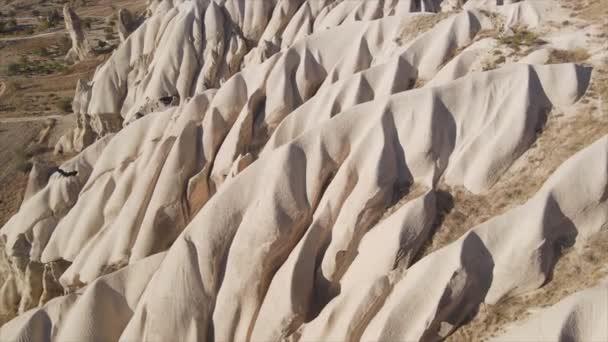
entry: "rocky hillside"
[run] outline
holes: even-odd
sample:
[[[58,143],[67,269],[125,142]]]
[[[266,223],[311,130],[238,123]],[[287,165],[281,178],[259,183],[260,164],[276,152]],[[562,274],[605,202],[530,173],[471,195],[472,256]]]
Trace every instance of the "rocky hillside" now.
[[[79,81],[73,106],[80,124],[60,140],[56,152],[79,152],[74,158],[53,169],[33,169],[21,209],[1,230],[9,270],[0,292],[0,307],[4,315],[15,318],[0,328],[0,340],[243,341],[340,341],[607,340],[608,253],[608,3],[604,0],[565,1],[545,0],[395,0],[373,1],[319,0],[151,0],[143,23],[133,32],[124,31],[120,45],[90,80]],[[74,47],[87,44],[72,34]]]

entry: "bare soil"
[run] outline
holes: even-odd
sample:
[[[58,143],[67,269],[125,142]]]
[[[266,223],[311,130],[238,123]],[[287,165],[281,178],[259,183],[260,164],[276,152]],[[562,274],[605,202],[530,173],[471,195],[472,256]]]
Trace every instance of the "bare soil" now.
[[[89,43],[97,50],[97,56],[71,65],[64,61],[64,57],[71,44],[62,19],[50,28],[40,24],[46,14],[55,11],[61,15],[65,1],[55,0],[41,2],[37,0],[0,0],[0,21],[7,22],[14,19],[17,24],[17,28],[0,32],[0,228],[20,207],[28,176],[28,164],[35,160],[61,163],[67,156],[56,157],[52,153],[53,147],[61,135],[73,127],[75,119],[71,112],[71,103],[78,79],[90,80],[99,64],[104,62],[118,43],[115,24],[118,9],[127,8],[134,13],[142,13],[145,9],[145,0],[77,0],[71,1],[76,12],[88,25],[85,30]],[[38,143],[41,132],[49,123],[49,116],[56,120],[43,144]],[[15,73],[15,64],[27,68]]]

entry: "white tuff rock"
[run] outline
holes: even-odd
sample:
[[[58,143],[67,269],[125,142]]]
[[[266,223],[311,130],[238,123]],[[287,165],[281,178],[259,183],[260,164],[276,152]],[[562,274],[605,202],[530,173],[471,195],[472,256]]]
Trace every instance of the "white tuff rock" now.
[[[66,56],[66,60],[74,62],[83,60],[92,55],[93,51],[87,39],[80,19],[76,13],[68,3],[63,7],[63,12],[66,29],[70,35],[72,46]]]
[[[562,249],[577,248],[607,228],[608,213],[608,136],[577,147],[536,192],[508,203],[501,214],[454,230],[464,232],[431,251],[436,235],[456,228],[443,222],[455,189],[475,199],[504,190],[505,179],[537,149],[546,128],[554,128],[564,112],[575,120],[596,74],[592,67],[568,63],[544,65],[555,48],[549,40],[500,58],[505,42],[492,34],[510,35],[522,27],[539,32],[562,13],[553,1],[489,1],[394,0],[378,1],[282,0],[151,0],[147,19],[123,41],[88,83],[79,82],[73,107],[82,125],[62,139],[59,149],[82,151],[45,179],[42,168],[34,173],[27,200],[0,232],[13,268],[0,293],[0,308],[18,316],[0,329],[0,340],[224,341],[426,341],[447,339],[486,306],[531,293],[550,281]],[[605,314],[589,319],[598,304],[585,298],[606,299],[594,290],[560,304],[505,334],[503,339],[557,339],[563,331],[580,340],[602,338],[604,331],[589,327],[573,328],[572,320],[598,325]],[[539,332],[530,327],[539,321],[549,330]]]

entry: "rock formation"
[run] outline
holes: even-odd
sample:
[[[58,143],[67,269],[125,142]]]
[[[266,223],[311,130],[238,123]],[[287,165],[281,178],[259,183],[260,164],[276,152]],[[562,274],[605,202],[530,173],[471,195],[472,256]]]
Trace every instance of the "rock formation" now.
[[[96,137],[104,135],[104,133],[99,131],[94,132],[91,126],[91,120],[85,111],[90,100],[90,87],[83,79],[78,80],[74,98],[72,104],[72,110],[76,117],[76,127],[60,138],[55,147],[55,153],[69,153],[80,152],[95,141]]]
[[[70,5],[66,4],[63,9],[63,13],[65,22],[66,29],[71,38],[72,46],[66,56],[66,60],[73,62],[83,60],[92,55],[92,50],[87,39],[80,19]]]
[[[608,302],[608,284],[604,278],[601,284],[593,288],[578,292],[568,297],[551,307],[543,309],[533,315],[518,326],[510,327],[506,333],[496,338],[497,341],[514,342],[531,339],[541,341],[568,339],[575,341],[603,341],[608,340],[608,329],[605,324],[608,319],[608,306],[600,304]]]
[[[117,14],[116,29],[119,35],[121,42],[124,42],[131,33],[136,29],[138,25],[138,21],[128,9],[120,9]]]
[[[28,182],[25,191],[23,201],[24,203],[41,190],[46,186],[51,175],[56,167],[52,165],[46,163],[34,162],[28,178]]]
[[[567,251],[583,249],[608,227],[608,120],[597,113],[604,80],[601,37],[596,31],[585,40],[560,24],[570,14],[551,0],[512,2],[481,0],[459,1],[423,0],[352,1],[310,0],[248,1],[150,0],[147,19],[123,42],[88,83],[79,83],[73,107],[82,125],[62,139],[59,149],[82,151],[59,167],[46,182],[37,182],[21,209],[0,231],[12,270],[0,293],[1,309],[18,316],[0,328],[0,340],[223,341],[402,341],[487,338],[493,330],[467,331],[477,318],[512,298],[526,298],[553,281]],[[588,315],[598,304],[586,298],[604,298],[591,289],[536,315],[500,331],[499,339],[554,339],[564,332],[578,340],[604,338],[599,319]],[[589,49],[588,63],[551,63],[551,53],[577,44]],[[555,318],[545,332],[534,331],[534,324]],[[572,320],[590,322],[576,332]]]

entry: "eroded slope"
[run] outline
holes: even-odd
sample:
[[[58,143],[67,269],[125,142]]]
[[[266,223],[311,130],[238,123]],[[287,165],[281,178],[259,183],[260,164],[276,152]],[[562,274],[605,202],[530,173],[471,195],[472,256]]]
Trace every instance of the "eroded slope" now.
[[[77,172],[71,176],[54,174],[2,229],[13,273],[2,289],[4,310],[23,313],[0,330],[1,338],[84,339],[103,333],[109,340],[426,340],[484,337],[467,329],[484,323],[480,307],[496,307],[506,300],[526,296],[551,281],[564,249],[581,249],[607,227],[608,130],[602,109],[605,94],[601,26],[587,24],[584,42],[577,31],[556,24],[570,12],[549,1],[525,1],[496,7],[492,1],[447,2],[435,1],[336,2],[302,1],[232,1],[222,4],[200,1],[150,3],[151,17],[125,41],[76,98],[83,114],[91,117],[99,139],[61,168]],[[109,116],[124,118],[125,126],[113,135],[103,122]],[[586,129],[584,138],[559,137],[569,125]],[[551,160],[547,146],[561,143],[564,149]],[[462,219],[462,209],[479,220]],[[64,291],[73,293],[45,302]],[[110,308],[100,303],[121,303]]]

